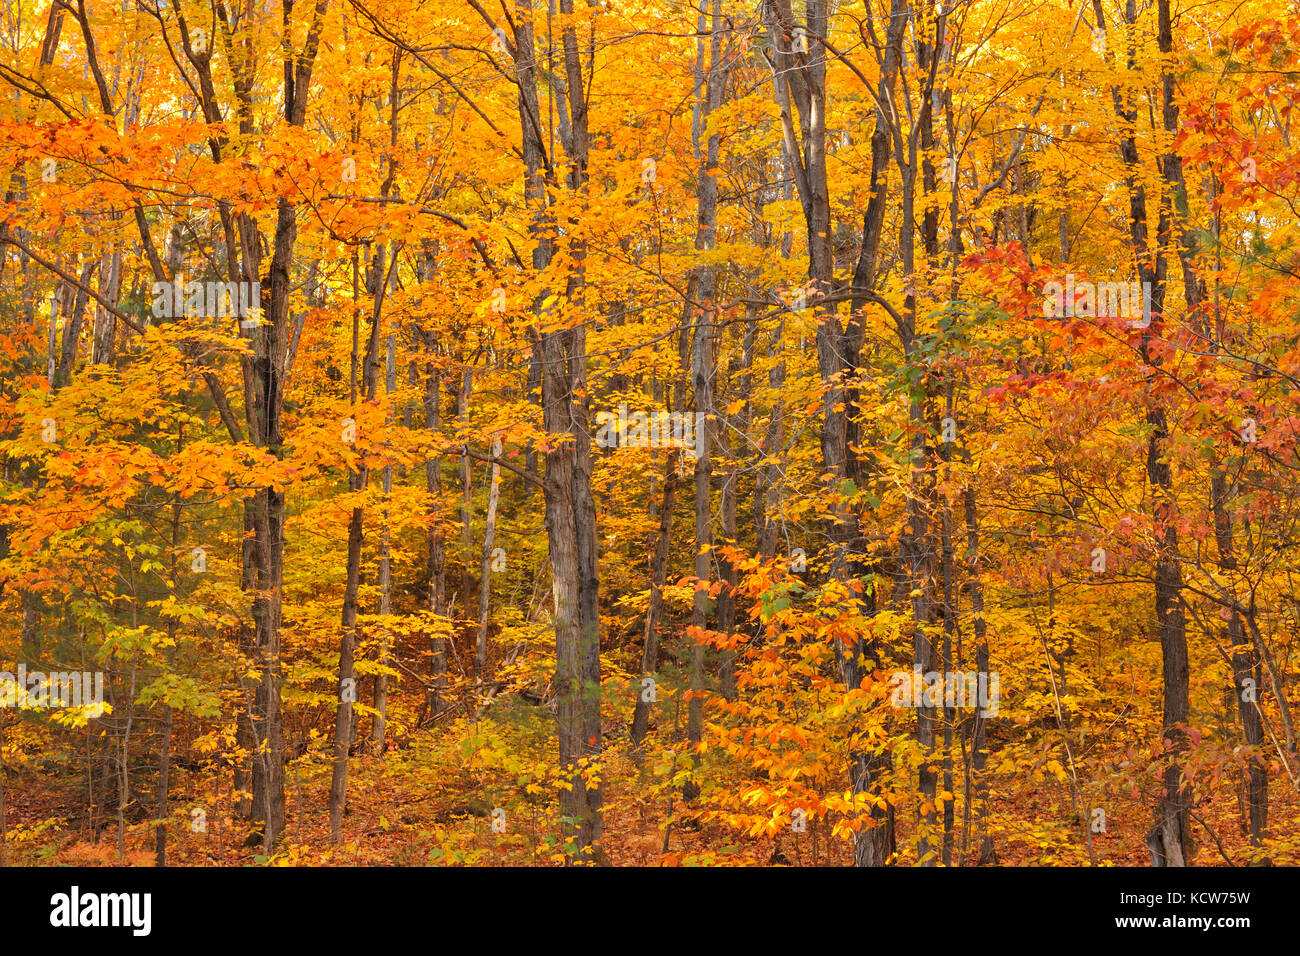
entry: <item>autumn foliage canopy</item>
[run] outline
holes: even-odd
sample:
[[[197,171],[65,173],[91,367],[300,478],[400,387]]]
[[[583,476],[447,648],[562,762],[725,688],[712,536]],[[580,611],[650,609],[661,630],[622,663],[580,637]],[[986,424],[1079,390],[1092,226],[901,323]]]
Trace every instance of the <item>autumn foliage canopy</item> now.
[[[1148,865],[1300,864],[1300,765],[1294,725],[1300,608],[1300,150],[1289,134],[1300,83],[1300,19],[1271,2],[1070,0],[591,0],[6,0],[0,42],[0,863]]]

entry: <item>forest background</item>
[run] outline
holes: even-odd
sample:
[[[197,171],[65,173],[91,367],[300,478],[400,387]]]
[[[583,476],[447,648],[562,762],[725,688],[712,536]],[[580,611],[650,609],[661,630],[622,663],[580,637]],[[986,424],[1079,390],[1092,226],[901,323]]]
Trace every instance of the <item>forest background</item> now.
[[[0,32],[0,761],[0,863],[831,864],[1247,865],[1300,863],[1300,764],[1293,721],[1297,643],[1300,154],[1289,133],[1300,74],[1300,12],[1295,3],[1077,0],[699,0],[384,0],[6,0]]]

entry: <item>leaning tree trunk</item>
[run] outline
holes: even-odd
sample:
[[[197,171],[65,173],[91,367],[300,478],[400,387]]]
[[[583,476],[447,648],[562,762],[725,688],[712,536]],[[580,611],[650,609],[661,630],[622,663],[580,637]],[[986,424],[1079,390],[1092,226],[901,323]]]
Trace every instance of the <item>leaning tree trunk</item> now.
[[[355,654],[358,634],[357,623],[364,510],[360,505],[354,507],[349,520],[346,580],[341,623],[338,699],[333,744],[333,757],[329,803],[331,843],[340,842],[342,835],[342,821],[346,803],[348,761],[354,741],[356,691]],[[373,401],[377,393],[378,371],[378,351],[381,335],[384,292],[387,286],[384,246],[380,245],[375,255],[373,271],[376,283],[371,324],[362,371],[362,395],[366,401]],[[349,489],[354,495],[368,487],[369,467],[362,463],[349,476]],[[354,312],[353,366],[359,353],[359,325]],[[358,294],[358,267],[354,256],[353,265],[353,291],[355,304]],[[358,393],[354,387],[351,393],[352,405],[356,404]]]

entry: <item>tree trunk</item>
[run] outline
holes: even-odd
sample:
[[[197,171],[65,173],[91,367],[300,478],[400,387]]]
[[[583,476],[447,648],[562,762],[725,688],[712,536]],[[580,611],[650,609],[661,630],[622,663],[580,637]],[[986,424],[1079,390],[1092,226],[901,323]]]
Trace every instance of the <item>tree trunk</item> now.
[[[590,778],[601,754],[598,589],[595,514],[590,485],[591,465],[587,404],[585,338],[582,328],[557,328],[549,290],[542,288],[532,303],[538,326],[532,333],[534,356],[539,365],[543,427],[552,435],[567,436],[569,440],[549,443],[543,487],[555,609],[557,671],[555,681],[560,762],[568,779],[560,792],[560,809],[565,821],[565,851],[571,861],[601,859],[601,786]],[[542,274],[554,258],[558,237],[548,198],[548,164],[537,92],[538,74],[530,0],[521,0],[514,28],[514,63],[522,137],[525,199],[532,210],[533,271]],[[560,137],[569,159],[568,190],[578,195],[585,193],[588,151],[586,82],[575,28],[570,24],[562,30],[564,82],[551,73],[558,95],[563,96],[569,121],[568,135]],[[581,306],[585,249],[580,241],[569,240],[570,269],[565,291],[570,302]],[[573,14],[572,0],[560,0],[560,11],[566,18]],[[559,187],[551,175],[549,188]]]
[[[441,455],[433,455],[425,462],[426,487],[433,519],[427,535],[428,577],[426,590],[429,611],[438,619],[446,616],[445,541],[442,523],[442,502]],[[435,630],[431,642],[431,681],[429,693],[429,716],[435,719],[443,709],[446,690],[447,658],[447,639],[440,630]],[[424,398],[427,428],[436,443],[441,431],[441,415],[440,392],[442,379],[441,371],[431,358],[426,364],[426,384]],[[434,348],[432,334],[425,333],[425,345],[431,354]]]
[[[473,551],[472,520],[473,495],[472,486],[472,463],[468,454],[462,454],[460,465],[461,504],[460,509],[462,546],[461,602],[466,610],[462,617],[468,619],[472,590],[471,555]],[[461,386],[457,394],[457,417],[461,431],[466,432],[471,424],[469,407],[473,389],[473,368],[467,363],[461,376]]]
[[[76,290],[71,313],[64,327],[62,342],[54,384],[57,389],[70,383],[80,342],[86,309],[89,297],[85,290],[95,271],[99,268],[100,260],[95,258],[84,265],[78,278],[81,287]]]
[[[984,772],[987,760],[986,737],[986,718],[981,707],[976,707],[972,716],[970,754],[971,764],[966,798],[967,814],[974,804],[975,832],[979,845],[977,864],[996,862],[992,837],[987,833],[985,825],[987,814],[988,782]],[[967,536],[967,568],[976,650],[977,674],[988,675],[989,655],[981,573],[980,543],[976,494],[973,486],[967,486],[964,491],[964,507]],[[963,839],[962,855],[965,856],[966,847]]]
[[[486,517],[484,541],[480,560],[481,580],[478,613],[478,626],[476,644],[476,674],[481,686],[486,676],[488,657],[488,616],[491,593],[491,579],[500,486],[500,464],[494,460],[491,470],[491,483]],[[494,459],[499,459],[502,453],[502,441],[499,433],[493,440],[492,451]]]
[[[355,651],[357,640],[357,620],[364,516],[364,509],[358,506],[353,509],[349,522],[346,581],[341,624],[339,679],[339,699],[336,712],[330,796],[329,801],[331,843],[341,841],[342,820],[346,804],[348,761],[356,734],[354,729],[356,714],[353,706],[357,699],[355,671]],[[381,337],[383,300],[386,287],[384,246],[380,245],[375,254],[373,270],[376,282],[371,324],[362,371],[362,389],[366,401],[373,401],[377,392],[379,360],[377,355]],[[368,486],[369,468],[363,464],[349,476],[350,491],[355,494]],[[353,295],[355,304],[359,294],[359,263],[353,256]],[[360,350],[358,325],[354,320],[353,365]],[[356,404],[358,395],[354,384],[351,395],[352,405]]]
[[[651,707],[657,698],[657,690],[653,682],[657,669],[659,639],[658,624],[663,602],[663,588],[666,581],[668,557],[671,541],[670,534],[676,487],[678,482],[676,456],[670,453],[667,460],[659,517],[659,525],[651,571],[651,585],[643,637],[642,676],[653,681],[648,688],[639,682],[636,687],[636,698],[630,734],[633,753],[639,752],[647,732]]]
[[[380,589],[379,614],[386,619],[391,615],[391,568],[389,510],[392,492],[393,472],[391,464],[386,464],[381,475],[383,502],[380,519],[380,535],[378,569],[378,585]],[[374,690],[374,715],[372,719],[371,736],[372,753],[383,754],[387,715],[388,675],[381,670],[375,675]],[[385,355],[385,389],[390,398],[396,389],[396,335],[389,333]],[[381,629],[379,660],[380,667],[387,667],[391,637],[387,622]],[[392,416],[390,408],[386,421],[391,424]],[[396,252],[394,248],[393,255],[395,265]]]
[[[688,738],[694,767],[698,768],[703,734],[703,710],[705,685],[706,628],[710,601],[708,590],[712,564],[711,501],[712,469],[710,417],[713,413],[715,364],[713,350],[717,287],[716,270],[708,264],[698,267],[691,358],[691,380],[697,418],[694,475],[695,547],[694,569],[696,580],[690,627],[690,699],[688,705]],[[719,132],[710,135],[702,151],[700,140],[709,117],[722,104],[725,74],[722,56],[723,29],[720,0],[712,0],[708,69],[704,75],[701,56],[697,57],[697,85],[703,102],[697,103],[697,122],[694,146],[699,165],[695,249],[704,253],[714,248],[717,216],[717,171],[721,140]],[[694,800],[700,791],[698,780],[692,777],[682,789],[687,802]],[[705,20],[705,0],[700,0],[699,30],[702,46]]]

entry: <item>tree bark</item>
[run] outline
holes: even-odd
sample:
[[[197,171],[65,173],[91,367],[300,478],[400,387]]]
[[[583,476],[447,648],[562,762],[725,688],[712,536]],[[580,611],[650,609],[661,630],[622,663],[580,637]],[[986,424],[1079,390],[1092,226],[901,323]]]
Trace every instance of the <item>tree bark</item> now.
[[[428,573],[426,591],[429,611],[437,618],[446,617],[445,536],[442,521],[442,455],[433,455],[426,461],[425,475],[432,519],[427,535]],[[440,393],[442,378],[441,371],[433,357],[435,347],[432,334],[425,332],[425,345],[431,357],[426,363],[426,383],[424,398],[427,428],[436,443],[441,431],[441,414]],[[446,690],[447,658],[447,637],[439,630],[435,630],[430,644],[431,656],[431,677],[429,693],[429,717],[436,718],[443,709]],[[439,622],[435,620],[434,627],[439,628]]]
[[[659,525],[651,571],[651,585],[643,636],[642,676],[654,680],[657,669],[659,640],[658,624],[663,602],[663,588],[666,581],[668,557],[671,543],[670,535],[676,487],[678,482],[676,456],[670,454],[667,459],[662,496],[659,512]],[[652,701],[649,697],[653,696],[638,682],[636,689],[636,699],[630,733],[633,752],[639,752],[647,732]]]
[[[485,524],[484,542],[480,560],[481,578],[478,612],[478,623],[476,645],[476,674],[481,686],[486,677],[488,658],[488,614],[490,605],[492,568],[500,485],[500,464],[494,459],[491,470],[489,496]],[[493,440],[492,454],[498,461],[502,453],[502,441],[499,433]]]
[[[601,859],[601,786],[590,778],[601,752],[598,589],[595,514],[590,485],[591,464],[587,406],[585,336],[581,328],[557,328],[548,289],[540,289],[532,305],[539,326],[531,332],[534,355],[539,365],[543,427],[550,434],[568,436],[568,441],[552,442],[547,450],[543,486],[554,599],[557,669],[555,681],[560,762],[569,780],[560,792],[561,815],[565,818],[565,850],[571,862]],[[519,0],[514,28],[514,63],[522,137],[525,196],[532,211],[533,271],[539,274],[550,265],[556,251],[557,231],[545,186],[558,187],[544,142],[537,90],[538,77],[531,0]],[[568,131],[560,137],[570,163],[566,186],[574,194],[585,194],[588,151],[586,82],[575,29],[570,23],[562,32],[563,83],[553,70],[547,70],[568,113]],[[572,263],[565,290],[570,301],[580,305],[583,290],[585,249],[579,241],[570,240],[568,252]],[[573,13],[572,0],[560,0],[560,12],[567,18]]]
[[[393,471],[391,464],[386,464],[381,475],[383,498],[380,520],[380,536],[378,562],[378,584],[380,591],[379,613],[385,620],[392,614],[392,600],[389,509],[392,495]],[[372,752],[380,755],[384,749],[387,718],[388,675],[382,671],[375,674],[374,691],[374,715],[372,719],[371,736]],[[385,389],[390,398],[396,389],[396,334],[389,333],[385,355]],[[391,636],[386,622],[381,628],[379,663],[381,667],[387,668]],[[386,421],[391,424],[391,408]]]

